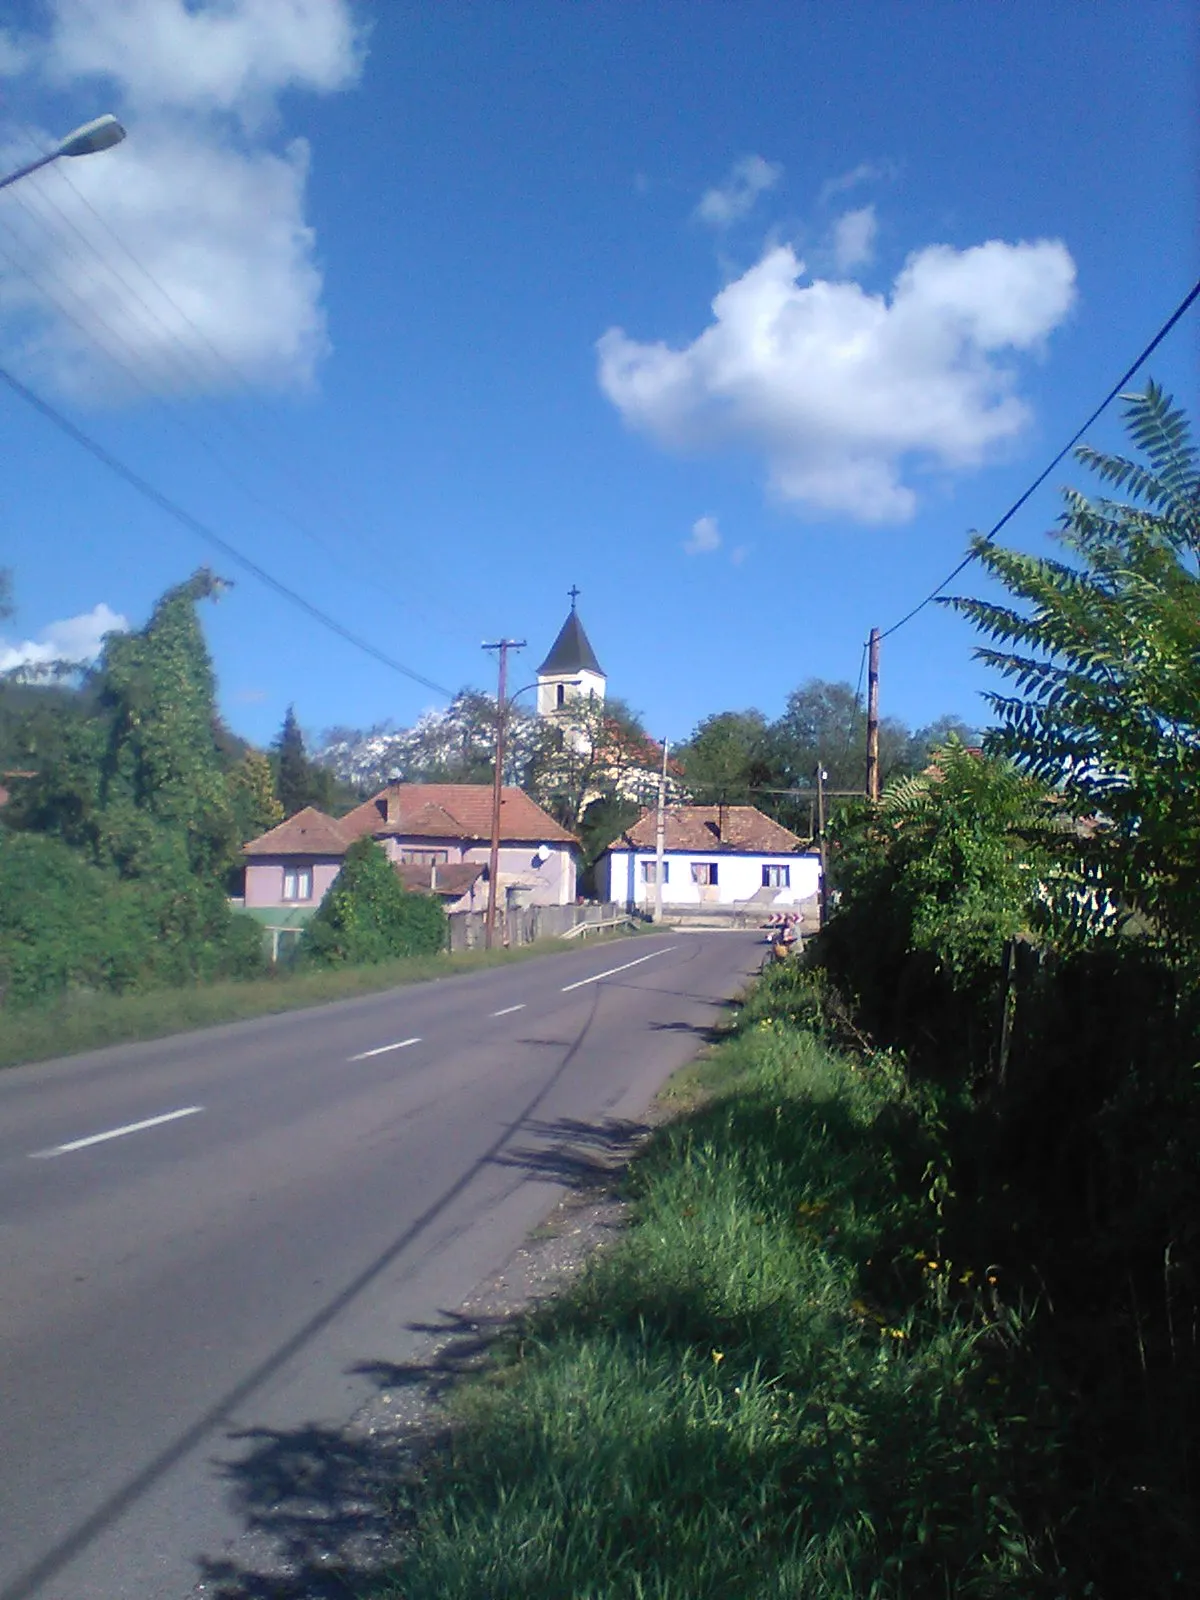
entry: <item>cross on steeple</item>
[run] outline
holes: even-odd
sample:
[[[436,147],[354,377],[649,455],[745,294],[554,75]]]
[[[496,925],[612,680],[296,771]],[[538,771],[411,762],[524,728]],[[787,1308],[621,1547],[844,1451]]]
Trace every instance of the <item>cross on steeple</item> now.
[[[576,609],[576,601],[581,591],[574,585],[567,591],[571,600],[571,607],[573,613]]]

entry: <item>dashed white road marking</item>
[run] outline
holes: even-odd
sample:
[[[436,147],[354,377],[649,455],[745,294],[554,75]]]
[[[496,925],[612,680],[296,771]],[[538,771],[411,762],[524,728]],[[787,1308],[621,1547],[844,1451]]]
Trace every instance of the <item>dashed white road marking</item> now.
[[[642,957],[571,984],[562,987],[561,992],[565,993],[644,963],[664,953],[668,953],[677,947],[669,946],[652,952]]]
[[[192,1106],[72,1141],[42,1151],[31,1153],[31,1159],[47,1159],[71,1152],[200,1113],[205,1108],[198,1106]]]
[[[356,1062],[393,1051],[403,1049],[421,1042],[420,1037],[412,1037],[403,1040],[388,1044],[356,1054],[347,1059],[352,1062]]]
[[[502,1009],[492,1013],[491,1017],[496,1018],[507,1015],[525,1008],[525,1003],[520,1003]]]

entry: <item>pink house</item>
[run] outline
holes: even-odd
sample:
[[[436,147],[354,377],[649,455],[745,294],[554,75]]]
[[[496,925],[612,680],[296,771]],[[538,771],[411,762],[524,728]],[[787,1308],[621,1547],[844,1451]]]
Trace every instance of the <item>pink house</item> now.
[[[396,783],[389,786],[345,816],[334,820],[310,806],[245,846],[245,909],[309,909],[318,905],[339,872],[346,849],[356,838],[369,834],[383,846],[406,887],[440,895],[448,911],[481,910],[486,907],[492,800],[490,785]],[[500,905],[565,905],[575,901],[578,842],[519,788],[506,787],[502,790],[498,878]]]

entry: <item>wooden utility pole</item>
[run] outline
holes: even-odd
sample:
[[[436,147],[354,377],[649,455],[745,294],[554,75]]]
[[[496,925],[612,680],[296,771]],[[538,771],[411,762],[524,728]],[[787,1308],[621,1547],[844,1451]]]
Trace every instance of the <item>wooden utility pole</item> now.
[[[489,866],[489,882],[485,929],[485,947],[490,950],[493,946],[497,896],[501,808],[507,710],[507,657],[509,649],[519,649],[525,647],[525,641],[503,639],[494,644],[484,643],[483,649],[498,651],[498,681],[496,717],[495,764],[494,776]]]
[[[878,801],[880,796],[879,747],[879,670],[880,630],[872,627],[869,638],[866,773],[866,796],[869,801]]]
[[[655,890],[653,920],[661,923],[663,904],[663,882],[665,855],[665,806],[667,766],[669,742],[664,739],[662,764],[659,782],[656,827],[656,853]]]
[[[825,785],[828,775],[822,765],[818,764],[816,775],[816,787],[819,871],[820,875],[819,888],[819,926],[824,928],[827,918],[827,864],[826,841]]]

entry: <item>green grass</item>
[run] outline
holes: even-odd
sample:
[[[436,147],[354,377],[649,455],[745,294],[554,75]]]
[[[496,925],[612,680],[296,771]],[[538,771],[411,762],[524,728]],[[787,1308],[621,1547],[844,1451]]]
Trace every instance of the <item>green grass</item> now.
[[[1049,1468],[1013,1398],[1012,1357],[1022,1324],[985,1280],[940,1258],[940,1122],[891,1058],[841,1055],[793,1019],[818,1009],[806,976],[774,973],[754,990],[729,1040],[673,1086],[688,1109],[656,1134],[630,1169],[633,1222],[619,1244],[597,1257],[570,1291],[536,1311],[504,1342],[490,1371],[452,1394],[453,1437],[398,1491],[407,1552],[385,1595],[404,1600],[828,1600],[1049,1595],[1033,1537],[1012,1507],[1011,1485]]]
[[[112,1045],[156,1038],[193,1029],[324,1004],[391,988],[581,948],[579,942],[548,939],[523,947],[406,958],[378,965],[294,972],[281,969],[268,977],[122,995],[96,993],[76,994],[53,1006],[0,1012],[0,1068]],[[620,932],[597,934],[589,945],[630,936]]]

